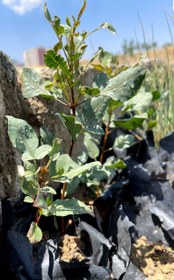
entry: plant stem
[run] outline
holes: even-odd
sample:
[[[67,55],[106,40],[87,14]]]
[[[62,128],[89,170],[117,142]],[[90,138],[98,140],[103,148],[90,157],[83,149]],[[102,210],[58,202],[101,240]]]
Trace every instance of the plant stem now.
[[[74,141],[72,139],[71,144],[69,152],[69,155],[72,156],[72,154],[74,146]]]
[[[40,208],[38,208],[36,212],[36,224],[38,225],[39,222],[41,217],[40,210]]]
[[[103,164],[104,156],[105,151],[108,138],[109,133],[110,133],[109,129],[111,118],[111,112],[109,115],[109,119],[107,124],[105,128],[104,140],[103,141],[102,149],[100,157],[100,161],[102,165]]]
[[[66,183],[63,183],[63,185],[61,195],[61,199],[63,200],[65,196],[66,188]]]

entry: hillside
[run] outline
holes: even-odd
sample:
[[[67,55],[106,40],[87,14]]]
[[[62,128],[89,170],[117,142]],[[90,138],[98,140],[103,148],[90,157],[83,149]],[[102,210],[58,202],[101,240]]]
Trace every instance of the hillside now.
[[[169,46],[169,47],[150,50],[148,52],[136,53],[133,55],[132,56],[128,55],[124,55],[122,54],[118,55],[118,63],[121,67],[121,65],[132,66],[142,61],[146,63],[147,63],[150,61],[156,61],[161,63],[174,65],[174,46]],[[84,59],[81,62],[81,63],[84,67],[89,61],[90,60]],[[93,63],[99,64],[99,62],[97,58]]]
[[[162,63],[174,65],[174,46],[169,46],[171,47],[162,48],[151,50],[150,50],[147,52],[137,53],[131,56],[129,55],[119,55],[118,60],[119,64],[122,65],[127,65],[131,66],[137,63],[141,60],[148,62],[149,60],[152,61],[156,60],[157,61]]]

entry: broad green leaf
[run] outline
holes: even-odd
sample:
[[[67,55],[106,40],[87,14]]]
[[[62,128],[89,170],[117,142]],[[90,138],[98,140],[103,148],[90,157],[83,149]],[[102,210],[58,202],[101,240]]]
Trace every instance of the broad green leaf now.
[[[34,158],[38,160],[42,159],[47,155],[49,154],[52,149],[53,148],[49,145],[45,144],[46,145],[43,145],[37,148],[37,150],[35,152]]]
[[[24,179],[21,186],[21,190],[24,194],[29,196],[33,198],[34,199],[38,192],[39,188],[40,188],[38,183],[37,181],[33,179],[31,180],[26,180],[24,177]]]
[[[50,92],[45,89],[45,84],[42,77],[35,71],[29,68],[23,68],[22,77],[22,93],[25,98],[30,98],[41,95],[42,96],[46,97],[47,96],[52,98],[52,96]]]
[[[67,172],[71,169],[79,167],[78,166],[78,164],[74,161],[72,159],[68,154],[61,154],[63,155],[59,155],[56,162],[56,173],[59,175],[61,175]]]
[[[27,178],[29,176],[33,176],[38,173],[39,170],[36,170],[36,166],[32,163],[28,161],[26,161],[24,166],[25,170],[25,178]]]
[[[122,111],[132,111],[140,113],[142,112],[146,112],[149,108],[151,104],[152,100],[152,94],[149,92],[143,91],[139,91],[137,94],[125,102],[124,101],[124,105]]]
[[[34,204],[33,202],[33,206],[38,208],[47,209],[48,208],[48,204],[47,206],[46,201],[44,197],[44,196],[45,195],[40,192],[35,199]]]
[[[58,54],[53,50],[49,50],[45,53],[44,57],[45,61],[45,64],[50,68],[57,69],[61,69],[62,72],[65,76],[69,74],[69,70],[67,65],[66,62],[62,56]]]
[[[52,26],[54,30],[58,36],[64,34],[64,26],[60,24],[60,18],[59,18],[56,16],[55,16],[52,22]]]
[[[29,203],[33,203],[34,201],[34,199],[29,196],[25,196],[24,201],[25,202]]]
[[[32,154],[28,151],[24,152],[22,156],[22,160],[25,161],[34,160],[32,159],[38,160],[42,159],[47,155],[48,155],[52,148],[50,145],[45,145],[47,144],[43,145],[37,148],[33,156],[33,154]]]
[[[152,91],[151,93],[153,97],[152,101],[154,101],[158,100],[161,96],[160,92],[157,90]]]
[[[50,208],[50,212],[54,215],[58,216],[62,216],[75,215],[87,213],[91,213],[92,211],[86,204],[81,201],[74,198],[70,199],[60,200],[58,199],[53,202],[53,203]]]
[[[134,142],[135,144],[135,137],[133,135],[129,134],[125,135],[121,135],[117,137],[116,138],[114,142],[114,143],[113,147],[117,147],[119,149],[124,149],[129,148]]]
[[[108,106],[102,119],[103,123],[107,126],[109,123],[109,128],[115,128],[115,126],[113,122],[114,122],[116,118],[115,111],[118,107],[121,107],[122,103],[123,102],[113,100],[111,99]]]
[[[99,95],[100,91],[99,88],[90,88],[86,86],[82,86],[80,89],[80,93],[83,95],[95,96]]]
[[[55,195],[57,194],[55,190],[56,189],[51,188],[53,187],[46,186],[42,188],[41,191],[43,193],[49,193]]]
[[[118,100],[122,102],[124,102],[131,98],[137,92],[141,85],[145,77],[146,70],[142,67],[138,66],[134,67],[131,67],[124,71],[120,73],[115,77],[109,80],[109,81],[105,88],[101,91],[101,95],[103,95],[111,98],[117,101]]]
[[[42,232],[38,225],[34,222],[32,222],[30,226],[29,230],[27,234],[27,236],[31,244],[34,244],[40,242],[42,239]]]
[[[22,154],[22,158],[23,162],[33,160],[35,158],[34,154],[28,151],[26,151]]]
[[[101,63],[104,67],[108,67],[111,66],[112,60],[112,54],[106,51],[104,51],[101,47],[101,53],[100,51],[99,59]]]
[[[42,127],[40,129],[40,136],[41,140],[40,138],[42,144],[45,144],[52,145],[54,139],[54,135],[50,132],[46,129],[48,128]]]
[[[105,96],[100,96],[102,95],[95,97],[94,97],[90,100],[86,101],[83,105],[84,106],[79,107],[77,111],[78,118],[79,118],[81,123],[83,124],[84,130],[85,131],[92,134],[100,135],[104,134],[104,132],[100,125],[102,125],[102,118],[104,114],[110,99]]]
[[[79,165],[82,165],[86,163],[88,159],[88,155],[86,151],[85,152],[85,148],[83,151],[82,149],[78,155],[77,154],[77,159],[76,160]]]
[[[95,162],[88,163],[82,166],[80,166],[69,171],[64,173],[63,176],[64,177],[69,179],[70,180],[71,180],[76,177],[80,175],[84,172],[86,172],[93,168],[95,166],[101,166],[101,163],[99,161],[95,161]]]
[[[40,168],[39,168],[36,170],[35,168],[34,172],[26,169],[25,174],[26,181],[27,179],[28,181],[33,179],[37,176],[34,176],[39,173]],[[26,159],[25,163],[28,162]]]
[[[75,116],[62,114],[56,113],[56,115],[60,118],[63,123],[65,127],[68,131],[71,136],[73,141],[75,142],[77,139],[79,135],[82,130],[82,128],[83,128],[81,123],[77,120]]]
[[[117,161],[110,165],[105,165],[105,168],[114,169],[125,169],[126,167],[126,165],[124,161],[120,159],[118,160]]]
[[[88,156],[93,159],[96,159],[99,155],[100,151],[98,147],[99,143],[99,141],[98,141],[94,138],[88,133],[84,133],[84,144],[87,150]]]
[[[33,159],[34,157],[34,155],[39,143],[38,137],[32,127],[25,121],[21,119],[16,118],[11,116],[7,116],[8,122],[8,134],[14,148],[15,148],[21,153],[27,152]]]
[[[86,184],[88,187],[93,186],[99,186],[101,181],[105,180],[109,177],[108,176],[107,172],[105,168],[102,167],[104,166],[98,166],[94,167],[91,171],[91,172],[86,174]],[[84,181],[84,176],[83,179]]]
[[[61,147],[62,139],[56,138],[53,140],[52,148],[49,154],[52,158],[52,160],[55,160],[57,158],[58,154],[60,151]]]
[[[101,90],[105,88],[109,80],[106,74],[107,73],[102,72],[100,73],[98,73],[95,77],[92,84],[94,86],[92,87],[97,87]]]
[[[147,119],[147,114],[146,113],[139,115],[135,115],[135,116],[129,119],[122,119],[114,121],[115,126],[120,128],[131,129],[133,130],[137,128],[137,127],[141,127],[145,119]]]
[[[66,197],[70,197],[71,196],[72,198],[72,195],[77,189],[79,187],[80,181],[78,177],[76,177],[69,183],[67,183],[66,193]]]

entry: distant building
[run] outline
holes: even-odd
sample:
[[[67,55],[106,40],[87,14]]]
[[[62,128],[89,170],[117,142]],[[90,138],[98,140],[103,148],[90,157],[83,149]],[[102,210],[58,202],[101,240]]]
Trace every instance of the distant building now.
[[[43,66],[44,64],[44,54],[46,50],[47,49],[43,48],[39,47],[41,48],[34,48],[27,50],[23,53],[24,63],[25,66],[28,67],[34,67]]]

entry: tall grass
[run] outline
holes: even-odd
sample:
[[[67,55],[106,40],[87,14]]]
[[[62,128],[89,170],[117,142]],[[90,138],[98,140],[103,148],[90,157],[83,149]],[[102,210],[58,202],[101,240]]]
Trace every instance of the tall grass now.
[[[166,21],[170,36],[171,42],[170,47],[164,47],[164,57],[162,62],[158,57],[158,53],[155,47],[153,49],[153,55],[154,59],[151,59],[150,54],[148,49],[146,49],[146,56],[149,62],[149,66],[144,84],[148,91],[152,92],[157,91],[160,93],[160,98],[154,102],[155,113],[157,124],[153,129],[154,133],[155,141],[158,145],[160,139],[165,136],[173,130],[174,130],[174,64],[172,66],[170,59],[172,53],[173,59],[173,64],[174,62],[174,46],[172,32],[171,27],[169,21],[169,17],[166,12],[165,15]],[[146,37],[141,19],[139,18],[141,26],[143,36],[144,44],[147,45]],[[152,43],[154,42],[153,29],[152,31]],[[172,18],[171,17],[172,23],[174,23]]]

